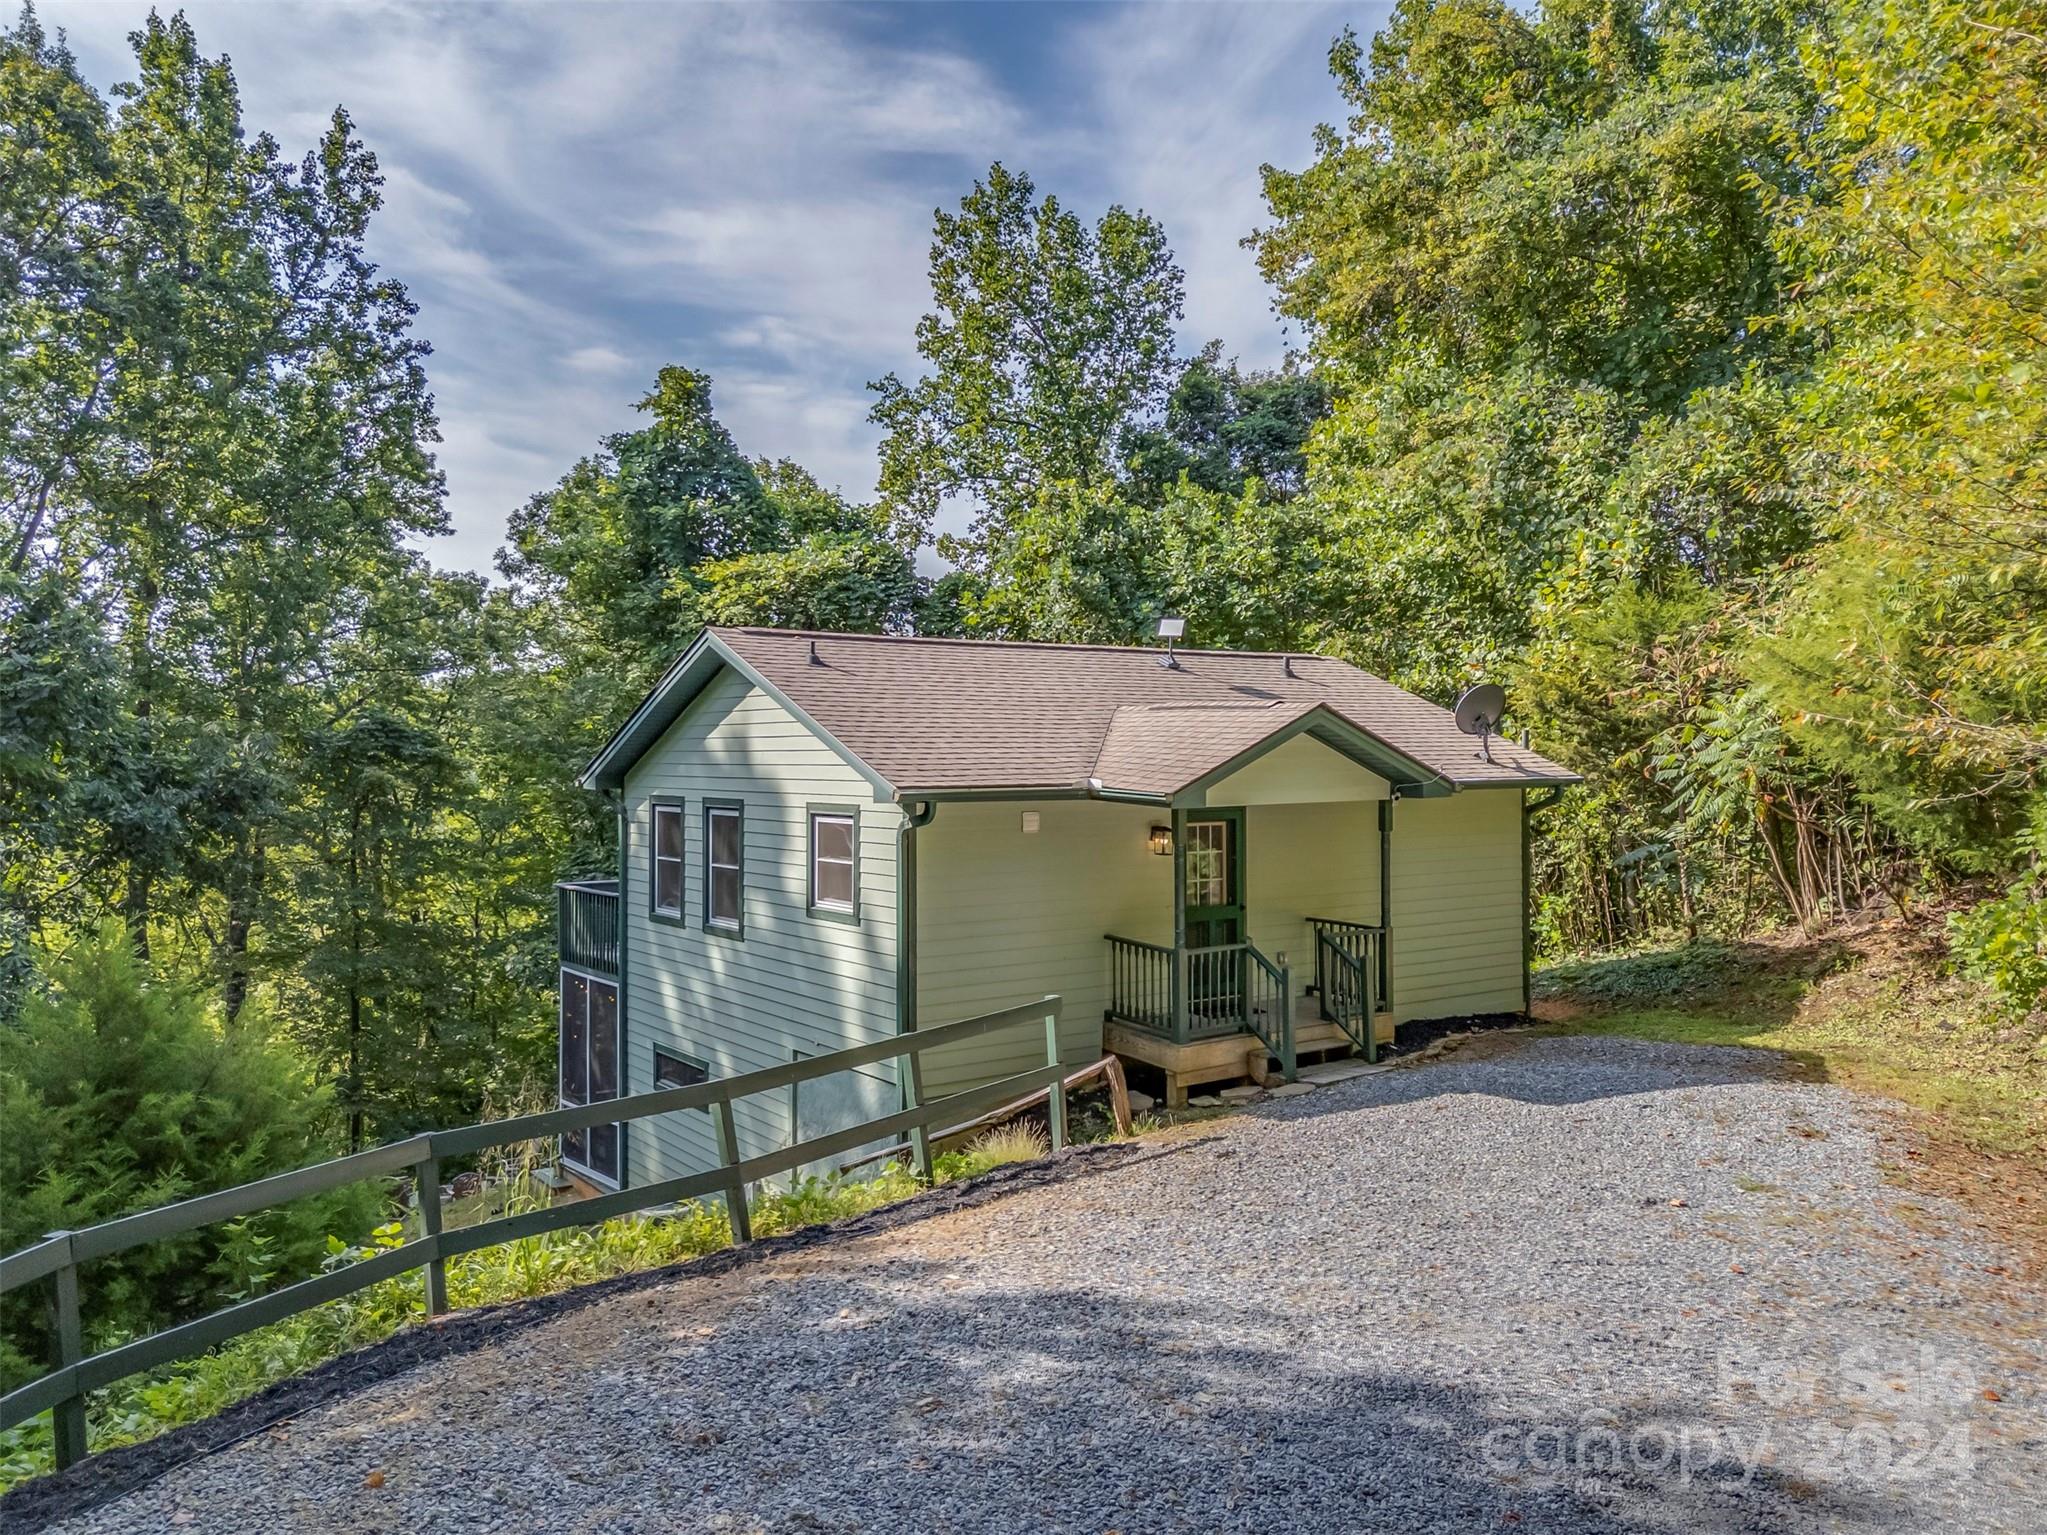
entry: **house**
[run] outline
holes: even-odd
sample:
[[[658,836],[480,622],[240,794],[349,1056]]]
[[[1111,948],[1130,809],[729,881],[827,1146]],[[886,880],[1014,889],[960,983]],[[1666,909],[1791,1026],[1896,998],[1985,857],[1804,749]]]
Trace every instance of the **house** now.
[[[1376,1047],[1408,1020],[1525,1010],[1528,794],[1577,781],[1567,770],[1512,742],[1474,740],[1443,709],[1335,659],[1303,654],[1219,652],[714,628],[701,633],[590,763],[580,782],[618,799],[619,877],[561,886],[561,1097],[576,1104],[770,1066],[1057,993],[1064,997],[1062,1057],[1080,1063],[1110,1050],[1160,1071],[1175,1102],[1193,1085],[1293,1069],[1303,1054]],[[716,1151],[709,1119],[688,1112],[571,1139],[565,1158],[597,1183],[638,1182],[711,1165]],[[880,1067],[826,1091],[742,1104],[736,1128],[744,1156],[896,1111],[902,1089]],[[1030,1042],[992,1036],[926,1062],[926,1095],[964,1089],[1029,1067]]]

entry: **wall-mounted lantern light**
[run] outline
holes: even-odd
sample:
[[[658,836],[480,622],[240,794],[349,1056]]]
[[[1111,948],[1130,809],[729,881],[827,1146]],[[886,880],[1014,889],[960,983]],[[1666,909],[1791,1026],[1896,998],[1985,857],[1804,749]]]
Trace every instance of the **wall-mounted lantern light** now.
[[[1155,854],[1169,856],[1173,851],[1171,827],[1166,825],[1153,825],[1149,830],[1148,844],[1150,851]]]

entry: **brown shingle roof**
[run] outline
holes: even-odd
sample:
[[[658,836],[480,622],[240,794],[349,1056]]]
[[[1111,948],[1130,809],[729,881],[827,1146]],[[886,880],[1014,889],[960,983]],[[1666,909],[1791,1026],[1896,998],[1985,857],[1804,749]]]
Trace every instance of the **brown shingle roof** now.
[[[1450,712],[1331,657],[1295,654],[1276,654],[1180,650],[1178,670],[1162,667],[1158,649],[833,634],[723,627],[708,632],[895,790],[1079,788],[1096,779],[1104,788],[1167,796],[1314,711],[1336,731],[1352,725],[1434,777],[1465,787],[1570,782],[1577,776],[1530,750],[1495,739],[1492,765],[1479,760],[1476,741],[1458,730]]]

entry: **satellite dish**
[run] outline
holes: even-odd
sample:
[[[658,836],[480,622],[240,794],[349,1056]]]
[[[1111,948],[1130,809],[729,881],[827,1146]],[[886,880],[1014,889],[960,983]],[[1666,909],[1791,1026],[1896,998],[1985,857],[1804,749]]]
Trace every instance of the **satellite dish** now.
[[[1467,689],[1456,702],[1454,716],[1459,729],[1465,733],[1479,736],[1481,741],[1480,756],[1490,764],[1489,736],[1496,732],[1506,705],[1504,690],[1496,684],[1482,683]]]

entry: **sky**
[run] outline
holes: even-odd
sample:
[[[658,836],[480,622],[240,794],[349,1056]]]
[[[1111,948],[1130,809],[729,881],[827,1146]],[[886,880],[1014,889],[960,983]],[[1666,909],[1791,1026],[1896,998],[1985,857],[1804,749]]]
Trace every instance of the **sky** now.
[[[1160,219],[1186,273],[1185,349],[1217,337],[1248,366],[1276,364],[1290,341],[1241,238],[1261,223],[1260,164],[1305,165],[1315,124],[1342,115],[1325,63],[1329,42],[1347,23],[1369,36],[1386,7],[1274,3],[1032,4],[324,3],[193,3],[184,6],[206,54],[232,58],[249,129],[269,131],[295,156],[313,145],[336,105],[345,106],[385,175],[385,206],[371,226],[370,254],[413,295],[440,417],[451,533],[427,548],[437,565],[488,573],[509,513],[637,415],[658,367],[679,362],[713,375],[715,410],[748,456],[790,457],[859,500],[874,492],[877,439],[865,384],[891,370],[915,377],[914,324],[930,302],[926,271],[933,209],[953,205],[998,158],[1090,219],[1115,202]],[[45,26],[64,28],[88,78],[103,89],[133,74],[126,37],[150,10],[146,0],[40,0]]]

